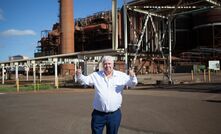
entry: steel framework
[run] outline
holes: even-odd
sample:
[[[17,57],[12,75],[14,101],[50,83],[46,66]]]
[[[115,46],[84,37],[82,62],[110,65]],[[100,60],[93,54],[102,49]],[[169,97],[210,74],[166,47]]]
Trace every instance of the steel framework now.
[[[135,41],[137,43],[132,43],[131,44],[136,46],[137,47],[135,53],[135,55],[133,61],[135,62],[142,43],[144,39],[144,34],[146,37],[146,47],[150,49],[151,50],[146,50],[153,53],[156,52],[160,52],[164,59],[163,48],[168,48],[168,55],[167,57],[169,62],[168,63],[167,75],[169,82],[169,83],[173,83],[172,76],[172,43],[174,43],[174,36],[173,25],[172,25],[175,17],[179,15],[191,13],[213,8],[221,6],[221,2],[217,0],[167,0],[169,1],[161,0],[133,0],[135,1],[131,1],[124,5],[125,7],[124,12],[127,13],[128,18],[124,16],[124,22],[130,21],[130,23],[136,23],[136,20],[131,20],[130,17],[134,13],[128,13],[129,11],[134,12],[141,14],[143,14],[146,16],[143,22],[143,27],[139,35],[137,33],[135,28],[133,32],[130,33],[134,33]],[[152,27],[152,34],[154,35],[149,35],[149,34],[148,30]],[[129,46],[130,42],[125,42],[125,46]],[[165,34],[167,34],[168,39],[166,40],[165,39]],[[128,34],[125,34],[125,39],[127,39]],[[168,41],[166,44],[164,41]],[[163,45],[167,44],[167,46],[163,46]],[[156,23],[157,21],[156,20],[158,20],[158,24]],[[153,19],[155,19],[154,23]],[[147,22],[150,21],[150,23]]]

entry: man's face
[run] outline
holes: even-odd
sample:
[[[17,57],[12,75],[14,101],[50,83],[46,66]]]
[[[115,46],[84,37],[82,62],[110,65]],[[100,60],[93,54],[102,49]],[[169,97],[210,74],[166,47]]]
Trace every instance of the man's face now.
[[[109,60],[106,60],[103,64],[103,66],[104,72],[108,74],[112,72],[113,70],[113,62]]]

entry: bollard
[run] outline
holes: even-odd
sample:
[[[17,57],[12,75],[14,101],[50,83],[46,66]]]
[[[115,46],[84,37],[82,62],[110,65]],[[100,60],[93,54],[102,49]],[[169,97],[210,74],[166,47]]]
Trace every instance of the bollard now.
[[[19,89],[19,79],[17,77],[16,82],[16,86],[17,92],[21,91]]]
[[[206,82],[206,69],[204,69],[204,82]]]
[[[208,82],[211,82],[211,78],[210,69],[208,69]]]
[[[59,86],[59,84],[58,77],[56,77],[55,82],[55,86],[57,90]]]

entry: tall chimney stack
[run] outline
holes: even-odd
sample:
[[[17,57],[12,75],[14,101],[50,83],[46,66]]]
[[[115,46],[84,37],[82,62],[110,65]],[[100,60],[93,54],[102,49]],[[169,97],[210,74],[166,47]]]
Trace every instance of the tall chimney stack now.
[[[71,53],[75,52],[74,47],[74,27],[73,4],[73,0],[60,0],[60,17],[61,35],[61,46],[60,53],[62,54]]]
[[[60,37],[61,35],[60,53],[63,54],[71,53],[75,52],[74,41],[74,23],[73,6],[73,0],[59,0],[60,4],[60,26],[61,30]],[[62,64],[60,70],[61,68],[61,75],[73,75],[75,71],[74,70],[74,65],[72,64]]]

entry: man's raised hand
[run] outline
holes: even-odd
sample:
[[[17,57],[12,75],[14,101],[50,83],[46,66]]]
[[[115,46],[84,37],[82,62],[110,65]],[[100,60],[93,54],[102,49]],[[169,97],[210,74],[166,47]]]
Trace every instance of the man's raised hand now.
[[[135,73],[133,69],[131,67],[129,70],[129,75],[132,77],[136,76],[135,75]]]
[[[78,76],[80,76],[82,74],[82,70],[80,65],[78,69],[77,67],[76,74]]]

